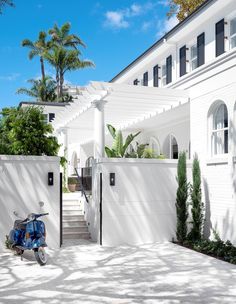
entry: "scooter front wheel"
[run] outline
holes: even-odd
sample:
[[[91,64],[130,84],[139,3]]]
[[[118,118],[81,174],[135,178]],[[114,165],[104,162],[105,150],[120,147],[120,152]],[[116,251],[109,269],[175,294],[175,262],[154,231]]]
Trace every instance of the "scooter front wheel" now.
[[[47,255],[45,251],[44,247],[40,247],[36,249],[35,248],[34,252],[36,260],[38,263],[38,264],[42,266],[46,264],[48,259]]]

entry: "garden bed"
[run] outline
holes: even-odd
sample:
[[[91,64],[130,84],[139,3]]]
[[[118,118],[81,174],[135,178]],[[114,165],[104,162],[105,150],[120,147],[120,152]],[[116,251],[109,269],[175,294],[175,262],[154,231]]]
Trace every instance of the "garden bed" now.
[[[176,244],[189,249],[218,259],[236,265],[236,247],[229,241],[224,242],[220,239],[218,238],[215,240],[203,240],[194,242],[192,241],[185,241],[184,243],[174,242]]]

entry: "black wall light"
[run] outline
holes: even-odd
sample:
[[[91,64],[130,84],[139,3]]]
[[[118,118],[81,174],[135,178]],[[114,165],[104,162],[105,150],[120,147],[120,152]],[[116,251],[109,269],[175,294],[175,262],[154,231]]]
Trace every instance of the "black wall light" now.
[[[54,184],[54,176],[53,172],[48,172],[48,184],[49,186],[53,186]]]
[[[115,173],[110,173],[110,186],[115,186]]]

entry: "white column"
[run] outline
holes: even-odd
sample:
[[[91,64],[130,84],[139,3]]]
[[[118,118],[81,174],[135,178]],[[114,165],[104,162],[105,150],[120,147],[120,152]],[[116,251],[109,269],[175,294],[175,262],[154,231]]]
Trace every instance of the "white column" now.
[[[105,139],[105,131],[104,112],[104,106],[106,102],[106,101],[103,100],[93,101],[94,111],[94,158],[97,159],[104,157]]]

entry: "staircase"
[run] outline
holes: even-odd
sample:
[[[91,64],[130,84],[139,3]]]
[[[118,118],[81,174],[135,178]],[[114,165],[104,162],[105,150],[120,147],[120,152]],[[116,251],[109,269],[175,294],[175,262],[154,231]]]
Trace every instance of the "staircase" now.
[[[88,230],[87,224],[84,218],[83,209],[83,200],[80,200],[80,193],[76,193],[63,194],[63,198],[63,239],[86,239],[86,240],[90,239],[90,234]]]

